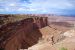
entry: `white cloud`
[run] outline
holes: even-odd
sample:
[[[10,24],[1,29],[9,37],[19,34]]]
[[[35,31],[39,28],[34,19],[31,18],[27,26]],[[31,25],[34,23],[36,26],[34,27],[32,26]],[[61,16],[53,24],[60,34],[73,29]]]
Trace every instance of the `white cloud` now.
[[[29,9],[23,8],[18,8],[17,12],[18,11],[22,11],[20,12],[25,11],[37,11],[37,9],[27,8]]]
[[[42,1],[44,0],[39,1],[41,0],[36,1],[38,0],[34,1],[32,0],[32,2],[31,6],[33,7],[42,8],[40,7],[45,8],[53,8],[64,9],[71,8],[73,5],[66,0],[46,0]]]
[[[23,8],[18,8],[17,12],[18,11],[29,11],[29,9]]]
[[[34,12],[32,11],[37,12],[42,12],[40,13],[46,12],[55,13],[57,13],[55,12],[60,13],[59,11],[62,10],[66,9],[70,9],[75,8],[75,3],[74,5],[75,2],[72,2],[75,0],[30,0],[28,1],[32,3],[26,3],[26,1],[19,2],[22,0],[0,0],[0,1],[4,3],[0,3],[0,6],[3,6],[4,9],[0,9],[3,11],[3,10],[6,11],[11,11],[9,12],[13,11],[17,11],[22,12],[23,10],[23,12],[27,11]],[[60,10],[58,11],[56,10]],[[0,7],[0,8],[1,8],[2,7]]]
[[[29,11],[37,11],[37,9],[34,9],[30,8]]]
[[[24,11],[27,10],[23,8],[19,8],[18,11]]]
[[[10,6],[16,6],[16,4],[12,3],[10,4],[8,5]]]

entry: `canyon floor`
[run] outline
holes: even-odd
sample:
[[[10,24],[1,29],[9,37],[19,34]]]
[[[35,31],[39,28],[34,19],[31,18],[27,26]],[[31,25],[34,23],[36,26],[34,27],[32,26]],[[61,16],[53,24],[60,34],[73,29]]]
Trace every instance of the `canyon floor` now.
[[[1,21],[3,22],[0,22],[0,49],[5,50],[75,50],[75,17],[71,17],[59,16],[53,16],[43,15],[45,16],[41,15],[0,15],[1,19],[0,20]],[[11,16],[13,17],[10,17]]]

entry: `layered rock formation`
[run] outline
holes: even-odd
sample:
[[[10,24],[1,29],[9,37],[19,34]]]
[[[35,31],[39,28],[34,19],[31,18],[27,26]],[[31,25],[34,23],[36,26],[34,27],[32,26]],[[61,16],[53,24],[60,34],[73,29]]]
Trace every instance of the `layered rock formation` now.
[[[16,16],[16,18],[9,17],[9,19],[7,21],[11,21],[6,23],[6,24],[3,24],[3,22],[2,23],[3,25],[0,27],[0,50],[20,50],[20,49],[27,49],[27,50],[56,50],[56,49],[58,50],[57,48],[59,47],[56,47],[59,46],[59,43],[61,45],[61,42],[63,42],[65,44],[64,42],[68,40],[65,40],[67,36],[66,37],[64,35],[69,35],[70,36],[71,34],[70,33],[66,33],[67,30],[70,30],[71,27],[74,25],[71,25],[71,23],[67,22],[64,21],[64,22],[62,22],[63,20],[62,18],[64,17],[62,17],[62,18],[60,17],[60,18],[57,17],[55,18],[55,17],[47,18],[47,17],[41,17],[40,15],[39,17],[35,16],[32,15],[32,16],[25,16],[25,15],[22,15],[22,16],[19,15],[14,15],[14,17]],[[57,20],[56,18],[58,18]],[[60,19],[59,21],[58,19]],[[12,21],[14,21],[13,23]],[[74,34],[72,35],[73,36]],[[22,17],[20,18],[20,17]],[[65,19],[66,20],[66,18]],[[61,20],[62,19],[62,21]],[[53,20],[51,21],[51,20]],[[3,18],[4,19],[4,18]],[[61,18],[61,19],[60,19]],[[6,20],[5,20],[6,21]],[[48,23],[49,22],[49,23]],[[75,30],[74,30],[75,31]],[[68,31],[69,32],[69,31]],[[70,31],[71,32],[71,31]],[[73,32],[73,31],[72,31]],[[65,33],[64,32],[65,32]],[[74,32],[75,33],[75,32]],[[63,33],[64,33],[64,34]],[[68,39],[68,38],[67,38]],[[69,43],[68,43],[69,44]],[[28,49],[27,49],[28,48]]]
[[[27,18],[18,22],[12,23],[8,23],[7,25],[3,25],[0,29],[0,49],[5,50],[14,50],[25,49],[37,43],[40,37],[41,38],[42,38],[42,34],[41,33],[38,29],[44,27],[48,25],[47,21],[47,17],[42,18],[44,17],[35,17],[37,18],[33,17],[35,18]]]

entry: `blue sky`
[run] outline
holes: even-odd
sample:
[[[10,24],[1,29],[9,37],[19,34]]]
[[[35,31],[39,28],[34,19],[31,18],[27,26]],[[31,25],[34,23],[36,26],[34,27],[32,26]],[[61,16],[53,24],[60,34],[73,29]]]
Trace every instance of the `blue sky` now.
[[[68,15],[75,15],[75,0],[0,0],[0,14],[32,14],[30,13],[35,14],[55,14]]]

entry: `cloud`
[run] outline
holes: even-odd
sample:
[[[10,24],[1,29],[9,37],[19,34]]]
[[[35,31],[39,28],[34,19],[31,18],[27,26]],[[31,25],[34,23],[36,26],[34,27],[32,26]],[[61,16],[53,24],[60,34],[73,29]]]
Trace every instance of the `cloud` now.
[[[16,4],[12,3],[10,4],[8,5],[10,6],[16,6]]]
[[[18,8],[17,11],[29,11],[29,9],[23,8]]]
[[[59,0],[46,0],[42,1],[44,0],[39,1],[41,0],[36,1],[32,0],[32,5],[31,3],[32,7],[42,8],[40,7],[47,8],[55,8],[64,9],[72,7],[73,5],[66,0],[61,0],[63,1]]]
[[[25,13],[23,12],[27,13],[25,12],[30,13],[55,13],[53,14],[57,13],[60,14],[64,12],[65,13],[68,13],[69,11],[73,12],[74,9],[75,11],[74,7],[75,9],[75,1],[73,0],[0,0],[0,9],[2,13],[2,11],[5,12],[9,12],[7,13],[11,12],[15,12],[13,13],[17,12],[21,13],[19,12],[23,13],[21,12]],[[65,10],[66,11],[64,11],[64,10]]]

